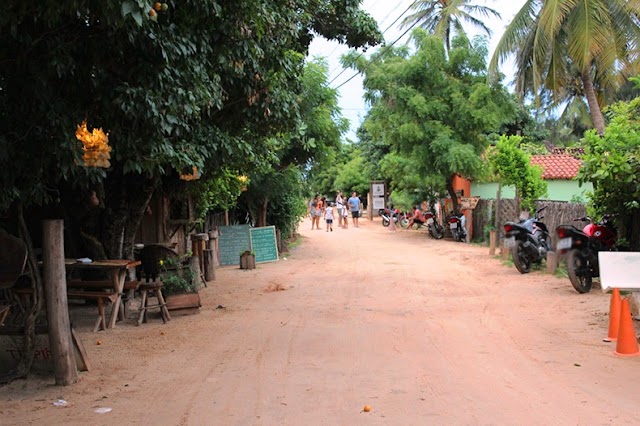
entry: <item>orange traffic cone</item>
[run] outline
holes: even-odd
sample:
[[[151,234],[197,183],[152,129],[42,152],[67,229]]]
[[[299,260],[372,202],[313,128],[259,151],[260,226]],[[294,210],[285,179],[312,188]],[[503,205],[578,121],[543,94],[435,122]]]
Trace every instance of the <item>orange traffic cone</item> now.
[[[608,336],[602,340],[606,342],[611,342],[617,340],[619,331],[620,319],[621,298],[619,288],[614,288],[612,292],[610,305],[609,322]]]
[[[619,330],[615,354],[621,356],[635,356],[640,354],[638,343],[630,311],[628,299],[624,298],[621,303]]]

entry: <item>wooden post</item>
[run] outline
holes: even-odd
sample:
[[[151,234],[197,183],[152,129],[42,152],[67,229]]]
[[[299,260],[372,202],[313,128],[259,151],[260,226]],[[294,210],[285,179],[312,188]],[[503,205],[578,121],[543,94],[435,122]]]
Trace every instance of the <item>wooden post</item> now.
[[[66,386],[77,382],[78,378],[77,369],[72,342],[67,300],[63,230],[63,220],[45,220],[43,224],[43,256],[44,286],[47,311],[47,317],[49,328],[49,343],[53,358],[55,381],[56,385]]]
[[[490,240],[490,255],[493,256],[495,255],[496,251],[497,235],[497,231],[495,230],[491,230],[489,234]]]
[[[503,260],[509,260],[509,256],[511,251],[511,249],[506,247],[505,248],[503,244],[500,245],[501,249],[501,256]]]
[[[551,274],[554,274],[557,268],[558,264],[558,256],[557,252],[552,251],[548,251],[550,252],[547,252],[547,259],[546,257],[547,265],[547,272]]]
[[[204,262],[204,273],[206,281],[215,281],[215,249],[205,249],[203,254]]]
[[[500,219],[501,213],[501,186],[499,182],[498,190],[496,195],[495,212],[495,228],[497,232],[497,238],[500,238],[501,232],[501,221],[500,223],[501,217]]]
[[[220,266],[219,256],[218,241],[218,235],[219,233],[217,229],[214,230],[209,232],[208,250],[209,249],[214,250],[214,254],[215,266]]]

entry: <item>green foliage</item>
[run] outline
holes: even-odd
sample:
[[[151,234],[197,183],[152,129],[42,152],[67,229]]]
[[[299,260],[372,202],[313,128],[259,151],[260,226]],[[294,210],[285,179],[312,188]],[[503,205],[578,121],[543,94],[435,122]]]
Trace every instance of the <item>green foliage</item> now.
[[[522,142],[522,138],[518,136],[503,136],[499,140],[495,147],[488,152],[488,156],[489,162],[494,172],[502,185],[513,185],[516,189],[516,197],[520,199],[521,204],[521,208],[531,211],[535,208],[535,201],[547,193],[547,184],[541,179],[542,171],[539,167],[535,167],[530,164],[530,156],[521,149],[519,147]]]
[[[229,210],[235,206],[242,191],[246,189],[249,182],[247,176],[241,176],[238,172],[224,168],[219,173],[219,177],[195,181],[189,188],[189,192],[195,201],[196,213],[196,219],[203,219],[209,213],[214,210]]]
[[[375,143],[387,145],[389,160],[380,161],[380,166],[386,178],[391,178],[391,188],[403,191],[421,191],[442,195],[445,185],[450,186],[455,173],[471,178],[478,176],[484,167],[481,155],[488,143],[488,135],[513,119],[515,104],[505,88],[496,82],[488,83],[485,70],[486,40],[478,37],[471,42],[462,37],[455,38],[451,51],[446,55],[441,41],[421,30],[415,30],[412,39],[416,47],[412,54],[406,48],[390,49],[381,57],[382,53],[374,54],[368,61],[352,52],[344,62],[365,73],[365,96],[372,108],[363,126],[364,130]],[[432,187],[424,188],[425,181]]]
[[[605,213],[618,213],[616,220],[621,227],[621,235],[629,240],[633,248],[638,245],[638,236],[632,233],[633,225],[640,217],[640,144],[640,97],[630,102],[621,102],[613,105],[607,110],[610,121],[602,138],[593,131],[585,133],[585,152],[584,161],[578,177],[581,182],[593,182],[594,190],[591,195],[592,203],[598,215]]]
[[[189,293],[194,293],[198,291],[197,280],[197,276],[188,265],[184,266],[182,258],[170,259],[161,261],[161,270],[160,277],[163,283],[163,287],[162,290],[165,296],[176,294]]]
[[[342,166],[337,175],[334,184],[336,190],[342,190],[344,194],[350,196],[351,192],[356,191],[360,196],[369,192],[370,178],[364,173],[365,165],[365,159],[356,149],[348,162]]]

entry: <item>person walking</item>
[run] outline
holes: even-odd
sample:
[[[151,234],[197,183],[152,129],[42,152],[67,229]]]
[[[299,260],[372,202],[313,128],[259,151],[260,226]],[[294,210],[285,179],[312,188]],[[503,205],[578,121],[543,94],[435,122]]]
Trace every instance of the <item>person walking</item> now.
[[[354,191],[348,201],[349,208],[351,212],[352,218],[353,227],[357,228],[359,227],[358,222],[360,215],[360,210],[361,200],[357,197],[357,193],[358,192]]]
[[[332,227],[334,216],[334,211],[333,206],[331,202],[328,202],[326,207],[325,208],[325,212],[326,232],[333,231],[333,227]]]
[[[319,230],[319,224],[320,218],[324,213],[325,201],[326,197],[321,197],[318,201],[316,207],[316,211],[314,219],[316,224],[316,230]]]
[[[343,222],[342,211],[344,207],[344,199],[342,193],[342,191],[338,191],[336,198],[336,204],[338,216],[338,225],[339,227],[343,227]]]
[[[312,200],[311,199],[308,205],[309,209],[309,214],[312,220],[311,229],[312,230],[314,229],[314,225],[316,222],[315,217],[316,219],[316,213],[319,194],[316,194]]]
[[[348,205],[344,205],[341,213],[343,225],[343,229],[348,229],[348,218],[349,210],[347,206]]]

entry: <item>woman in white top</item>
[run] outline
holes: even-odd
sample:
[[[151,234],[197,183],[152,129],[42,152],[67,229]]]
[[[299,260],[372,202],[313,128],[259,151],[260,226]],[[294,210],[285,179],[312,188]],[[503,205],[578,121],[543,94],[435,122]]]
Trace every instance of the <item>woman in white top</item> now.
[[[336,198],[336,203],[338,214],[338,226],[343,227],[343,218],[342,211],[344,207],[344,199],[341,191],[339,191]]]

